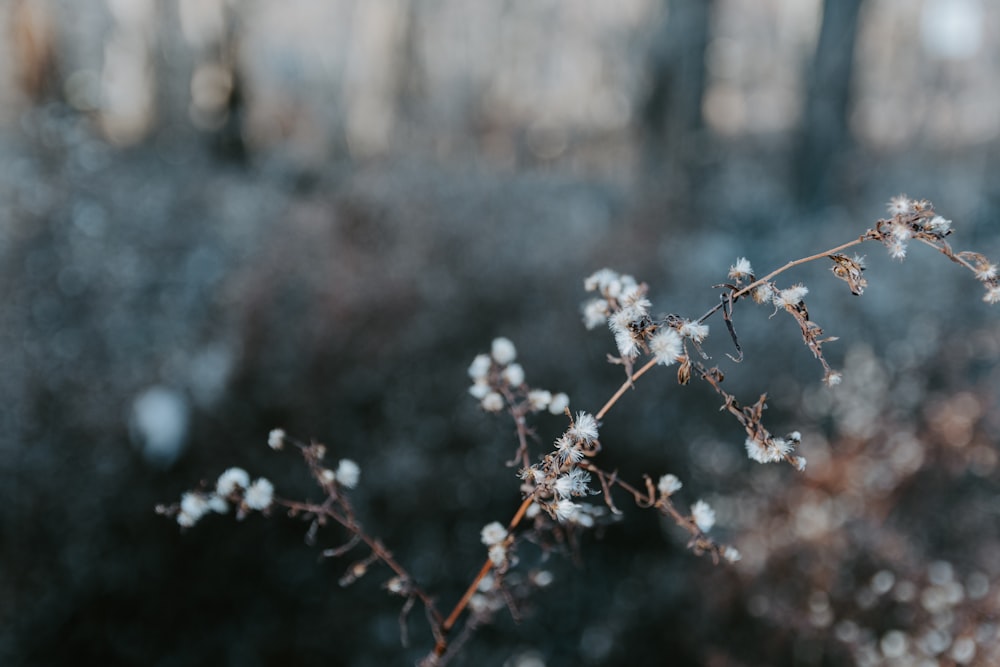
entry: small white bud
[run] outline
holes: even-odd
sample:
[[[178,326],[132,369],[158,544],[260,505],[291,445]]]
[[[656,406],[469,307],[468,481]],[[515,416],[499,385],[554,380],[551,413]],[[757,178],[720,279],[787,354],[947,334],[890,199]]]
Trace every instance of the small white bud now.
[[[504,337],[498,337],[492,341],[491,352],[493,358],[498,364],[503,365],[509,364],[515,360],[517,353],[514,344],[508,339]]]

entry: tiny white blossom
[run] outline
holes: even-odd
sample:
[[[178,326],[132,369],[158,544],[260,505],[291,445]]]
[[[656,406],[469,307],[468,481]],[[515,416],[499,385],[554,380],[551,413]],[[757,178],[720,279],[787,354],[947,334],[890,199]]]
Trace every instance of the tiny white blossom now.
[[[896,238],[892,238],[886,246],[892,259],[904,260],[906,255],[907,247],[905,242]]]
[[[567,460],[576,463],[582,460],[584,456],[583,450],[578,447],[576,441],[572,438],[565,435],[556,440],[556,450],[564,461]]]
[[[952,221],[946,219],[939,215],[937,215],[925,224],[928,230],[940,236],[946,236],[951,230]]]
[[[482,380],[477,380],[469,387],[468,391],[474,398],[482,400],[491,390],[491,388],[487,382]]]
[[[335,482],[336,478],[336,474],[333,470],[327,469],[323,469],[320,475],[322,481],[326,484],[331,484]]]
[[[638,346],[636,342],[628,331],[624,329],[619,329],[614,331],[615,342],[620,356],[624,359],[632,359],[638,356],[639,350]]]
[[[643,315],[647,315],[651,306],[651,302],[646,298],[642,287],[635,285],[624,290],[620,296],[619,300],[623,306],[634,310],[636,314]]]
[[[715,512],[704,500],[698,500],[692,507],[692,517],[701,532],[708,532],[715,525]]]
[[[498,392],[490,391],[481,399],[481,407],[488,412],[498,412],[502,410],[504,406],[504,402],[503,398]]]
[[[594,273],[585,279],[584,286],[586,291],[605,291],[611,283],[619,279],[619,274],[611,269],[605,268]]]
[[[649,342],[649,346],[658,363],[668,366],[676,362],[678,357],[683,353],[683,343],[681,338],[676,331],[670,328],[663,328],[652,337]]]
[[[573,496],[587,495],[590,491],[588,484],[590,480],[590,474],[578,468],[575,468],[568,473],[559,477],[554,484],[554,488],[557,494],[562,498]]]
[[[228,469],[221,474],[217,481],[216,488],[216,492],[219,496],[226,497],[233,493],[236,489],[245,489],[249,486],[250,482],[249,474],[241,468],[236,467]]]
[[[207,500],[208,506],[211,511],[221,514],[228,512],[229,506],[225,499],[217,495],[213,494]]]
[[[502,374],[509,384],[514,387],[517,387],[523,384],[525,380],[525,374],[522,366],[516,363],[512,363],[505,368]]]
[[[552,393],[546,390],[537,389],[535,390],[531,390],[528,394],[528,400],[533,410],[540,411],[546,409],[552,400]]]
[[[481,540],[483,544],[489,546],[501,543],[506,539],[508,532],[504,526],[495,520],[483,527],[481,531]]]
[[[273,498],[273,486],[270,481],[264,478],[260,478],[253,482],[247,490],[243,500],[250,509],[261,510],[267,509],[272,504]]]
[[[729,273],[729,277],[735,280],[741,280],[749,277],[753,275],[753,269],[748,259],[744,257],[739,257],[735,264],[730,267]]]
[[[784,457],[791,449],[792,443],[782,438],[773,438],[766,442],[761,442],[755,439],[748,437],[745,442],[745,447],[750,458],[760,463],[765,463],[781,461]]]
[[[798,471],[802,472],[806,469],[807,463],[807,459],[802,456],[798,456],[794,458],[795,467]]]
[[[683,484],[674,474],[667,474],[660,477],[657,488],[662,495],[669,496],[678,491],[682,488]]]
[[[694,322],[687,320],[681,326],[679,332],[681,336],[691,339],[699,343],[703,341],[708,336],[709,330],[709,325]]]
[[[268,445],[271,449],[280,450],[283,448],[286,435],[285,431],[282,429],[274,429],[269,432],[268,441]]]
[[[638,356],[639,350],[636,342],[633,338],[629,327],[631,323],[643,317],[644,313],[633,307],[625,307],[613,314],[608,321],[609,327],[614,334],[616,345],[622,357],[630,359]]]
[[[745,447],[749,458],[760,463],[764,463],[772,461],[770,457],[770,453],[764,444],[753,438],[747,437],[745,441]]]
[[[595,418],[591,414],[581,411],[577,413],[573,424],[567,432],[568,437],[576,441],[582,441],[588,443],[592,442],[598,438],[598,424]]]
[[[561,499],[552,506],[557,520],[564,522],[572,520],[576,515],[580,509],[580,505],[568,499]]]
[[[997,276],[997,265],[987,263],[978,266],[975,274],[977,279],[981,281],[987,281],[995,279]]]
[[[824,378],[824,382],[826,385],[831,387],[839,385],[842,381],[843,377],[841,373],[836,371],[831,371],[826,374]]]
[[[722,554],[724,559],[731,563],[738,562],[742,557],[741,553],[735,548],[731,546],[726,546]]]
[[[361,470],[359,465],[351,459],[341,459],[338,464],[338,467],[335,474],[336,480],[343,486],[347,488],[352,489],[356,487],[359,481]]]
[[[887,208],[890,215],[899,215],[908,213],[912,211],[913,205],[910,199],[906,195],[900,194],[890,199]]]
[[[190,516],[193,521],[197,521],[211,509],[207,500],[202,494],[191,492],[187,492],[182,495],[181,506],[181,512]]]
[[[993,304],[1000,302],[1000,286],[990,286],[983,298],[986,303]]]
[[[569,406],[570,400],[566,393],[561,392],[554,395],[549,405],[549,412],[556,415],[564,413]]]
[[[609,307],[608,302],[604,299],[593,299],[588,301],[584,304],[582,309],[585,328],[591,330],[605,323],[609,312]]]
[[[534,574],[532,578],[534,583],[539,587],[542,588],[549,586],[554,580],[554,575],[550,572],[546,570],[541,570]]]
[[[765,282],[755,287],[751,293],[751,295],[755,303],[761,304],[771,302],[774,300],[776,294],[773,286],[769,283]]]
[[[185,512],[180,512],[177,516],[176,520],[179,525],[186,528],[191,527],[195,525],[198,520]]]
[[[491,357],[486,354],[478,354],[468,368],[468,374],[470,378],[476,381],[485,380],[491,365]]]
[[[800,303],[808,293],[809,289],[800,283],[789,288],[782,290],[777,294],[773,298],[775,305],[782,307],[793,307]]]
[[[488,554],[489,559],[495,567],[499,567],[504,564],[507,559],[507,550],[503,544],[494,544],[489,547]]]
[[[516,349],[512,341],[504,337],[498,337],[492,341],[491,350],[492,357],[498,364],[505,365],[515,361],[517,353]]]

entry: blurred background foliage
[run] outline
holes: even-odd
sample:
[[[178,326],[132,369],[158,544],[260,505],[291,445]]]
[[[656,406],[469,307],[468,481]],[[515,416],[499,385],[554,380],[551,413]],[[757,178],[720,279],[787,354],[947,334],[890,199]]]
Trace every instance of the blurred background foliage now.
[[[582,278],[605,264],[649,282],[655,309],[695,316],[712,306],[730,264],[745,254],[760,271],[856,237],[884,213],[884,201],[901,191],[933,201],[958,229],[954,245],[1000,257],[996,223],[1000,77],[1000,7],[983,0],[635,0],[596,2],[147,0],[5,0],[0,6],[0,365],[0,526],[0,661],[6,665],[373,665],[413,663],[431,643],[418,613],[410,621],[412,646],[399,647],[398,605],[381,590],[378,571],[345,590],[336,583],[348,561],[318,561],[319,550],[343,541],[330,529],[315,548],[302,544],[306,526],[286,519],[216,517],[186,533],[151,510],[233,464],[270,477],[284,497],[318,497],[298,460],[266,449],[267,432],[279,425],[363,466],[357,502],[364,520],[448,609],[481,563],[480,526],[509,517],[520,498],[508,461],[515,448],[512,425],[481,414],[466,392],[466,366],[498,334],[515,340],[531,384],[571,394],[574,408],[596,410],[620,382],[620,369],[605,364],[611,336],[581,327]],[[839,342],[825,348],[846,384],[830,391],[790,321],[750,308],[736,316],[748,360],[734,366],[719,321],[710,351],[747,402],[769,390],[773,431],[803,430],[807,474],[747,462],[739,427],[716,414],[717,398],[701,386],[676,387],[670,373],[652,374],[606,419],[604,463],[630,477],[677,472],[688,501],[705,496],[719,509],[720,533],[746,555],[736,568],[716,567],[689,554],[677,532],[634,507],[599,540],[584,535],[579,558],[546,560],[525,546],[524,562],[552,569],[556,582],[532,600],[520,625],[505,616],[476,635],[458,664],[842,665],[893,657],[897,629],[911,637],[947,622],[949,637],[976,636],[982,661],[997,614],[997,399],[1000,328],[973,278],[918,246],[901,266],[874,247],[865,297],[853,297],[817,263],[788,277],[811,287],[810,312]],[[876,578],[884,570],[925,592],[951,576],[965,591],[946,618]],[[562,431],[562,419],[545,416],[537,425],[543,444]]]

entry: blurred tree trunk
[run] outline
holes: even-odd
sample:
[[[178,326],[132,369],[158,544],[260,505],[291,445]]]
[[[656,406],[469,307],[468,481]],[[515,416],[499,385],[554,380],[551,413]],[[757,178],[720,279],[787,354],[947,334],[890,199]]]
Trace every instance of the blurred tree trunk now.
[[[851,146],[851,139],[848,125],[855,46],[859,15],[863,0],[825,0],[823,4],[822,26],[808,77],[807,94],[801,134],[795,157],[796,190],[799,204],[808,207],[824,206],[829,201],[838,166]]]
[[[663,0],[665,12],[656,32],[648,60],[648,84],[640,107],[641,113],[646,161],[654,166],[668,160],[683,160],[697,148],[697,139],[702,127],[702,98],[706,83],[705,55],[709,39],[710,21],[714,0]]]

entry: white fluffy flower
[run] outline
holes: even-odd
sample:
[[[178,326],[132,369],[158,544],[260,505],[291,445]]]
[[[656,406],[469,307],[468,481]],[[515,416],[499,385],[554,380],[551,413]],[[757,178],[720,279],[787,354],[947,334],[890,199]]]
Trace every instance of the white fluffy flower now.
[[[489,559],[495,567],[499,567],[503,565],[507,559],[507,550],[503,544],[494,544],[489,547],[488,554]]]
[[[590,491],[588,484],[591,478],[588,473],[578,468],[575,468],[568,473],[557,478],[554,487],[557,495],[562,498],[573,496],[587,495]]]
[[[201,494],[193,492],[187,492],[182,495],[181,504],[181,513],[188,515],[194,523],[198,520],[211,509],[209,503],[205,497]]]
[[[568,437],[578,442],[581,441],[588,443],[592,442],[598,438],[598,425],[596,420],[591,414],[581,411],[577,413],[573,424],[567,432]]]
[[[731,563],[738,562],[742,557],[741,553],[735,548],[731,546],[726,546],[722,554],[724,559]]]
[[[274,429],[269,432],[268,441],[268,445],[271,449],[280,450],[283,448],[286,435],[285,431],[282,429]]]
[[[221,514],[228,512],[229,506],[225,499],[217,495],[214,494],[209,496],[207,500],[208,506],[213,512]]]
[[[729,277],[735,280],[741,280],[749,277],[753,275],[753,270],[749,260],[744,257],[739,257],[735,264],[730,267],[729,273]]]
[[[570,403],[570,399],[566,393],[561,392],[552,396],[552,400],[549,404],[549,412],[556,415],[564,413]]]
[[[760,463],[765,463],[781,461],[784,457],[791,449],[792,443],[782,438],[773,438],[766,442],[761,442],[755,439],[747,437],[745,445],[749,458]]]
[[[664,496],[669,496],[681,489],[683,484],[674,474],[668,474],[660,477],[657,488]]]
[[[483,544],[489,546],[498,544],[504,541],[508,535],[508,531],[501,523],[494,521],[483,527],[481,531],[481,540]]]
[[[639,348],[630,331],[629,324],[643,317],[643,313],[632,307],[627,307],[616,312],[608,320],[609,326],[615,338],[616,345],[622,358],[632,359],[639,354]]]
[[[593,299],[586,302],[582,307],[584,325],[586,329],[591,330],[605,323],[606,322],[609,310],[608,302],[604,299]]]
[[[586,291],[604,291],[614,282],[619,280],[619,274],[611,269],[605,268],[594,273],[585,279],[584,286]]]
[[[219,496],[227,497],[238,489],[246,489],[250,484],[249,474],[241,468],[234,467],[228,469],[221,474],[217,481],[216,492]]]
[[[469,393],[475,398],[481,400],[491,391],[491,388],[486,381],[477,379],[468,389]]]
[[[716,518],[714,510],[704,500],[698,500],[692,507],[692,517],[699,529],[703,532],[708,532],[714,526]]]
[[[577,445],[573,438],[564,435],[555,441],[556,449],[563,461],[567,460],[576,463],[583,459],[584,453]]]
[[[531,390],[528,394],[528,400],[533,410],[540,411],[546,409],[552,400],[552,395],[550,391],[539,389]]]
[[[249,509],[262,510],[267,509],[273,503],[273,493],[274,489],[272,483],[263,477],[254,481],[247,490],[244,497],[244,502]]]
[[[793,307],[800,303],[808,293],[809,289],[800,283],[789,288],[782,290],[772,298],[776,306],[783,307]]]
[[[504,406],[504,402],[503,398],[498,392],[490,391],[481,399],[481,407],[488,412],[500,412]]]
[[[983,301],[990,304],[995,304],[1000,302],[1000,286],[991,286],[987,291],[983,298]]]
[[[987,281],[995,279],[997,276],[997,266],[989,263],[985,263],[977,267],[977,270],[975,274],[977,279],[981,281]]]
[[[685,321],[681,326],[679,332],[681,336],[691,339],[699,343],[703,342],[708,335],[709,331],[709,326],[705,324],[689,321]]]
[[[887,205],[887,209],[890,215],[901,215],[911,212],[913,208],[913,204],[909,198],[904,194],[900,194],[890,199]]]
[[[514,344],[508,339],[504,337],[499,337],[492,340],[491,351],[492,357],[498,364],[505,365],[513,362],[516,358],[517,353]]]
[[[352,489],[356,487],[359,481],[361,470],[358,464],[350,459],[341,459],[338,464],[338,467],[335,473],[336,480],[343,486],[347,488]]]
[[[841,373],[836,371],[830,371],[825,375],[823,380],[826,385],[831,387],[839,385],[842,381],[843,377]]]
[[[951,230],[952,221],[946,219],[939,215],[937,215],[928,222],[926,224],[926,228],[931,232],[941,236],[947,235]]]
[[[675,330],[668,328],[664,328],[659,331],[650,339],[649,346],[658,363],[669,366],[677,361],[677,357],[683,353],[683,345],[681,337]]]
[[[568,499],[562,499],[555,503],[552,507],[557,520],[564,522],[572,520],[577,514],[580,508],[580,505]]]
[[[512,363],[505,368],[502,374],[505,380],[513,387],[517,387],[523,384],[525,380],[525,374],[522,366],[516,363]]]
[[[470,378],[476,381],[485,380],[487,376],[492,362],[490,356],[486,354],[478,354],[468,368],[468,374]]]

